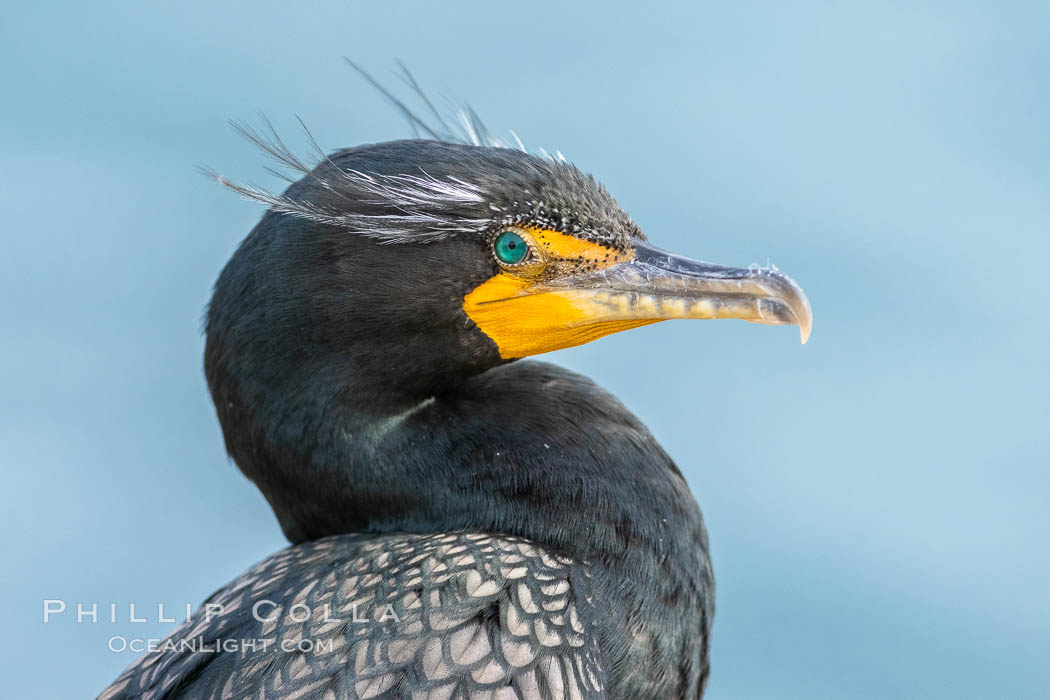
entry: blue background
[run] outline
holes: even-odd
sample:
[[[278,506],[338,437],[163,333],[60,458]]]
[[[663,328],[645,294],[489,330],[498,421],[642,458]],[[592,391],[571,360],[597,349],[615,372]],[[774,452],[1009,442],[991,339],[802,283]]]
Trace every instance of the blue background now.
[[[1050,696],[1048,348],[1046,265],[1050,255],[1050,7],[1045,3],[829,2],[525,3],[25,3],[5,8],[0,33],[0,202],[3,251],[0,255],[0,434],[5,686],[9,697],[83,697],[101,690],[135,655],[107,651],[110,636],[160,636],[155,603],[196,602],[284,543],[265,501],[226,459],[201,372],[200,316],[221,265],[262,213],[194,172],[199,162],[241,179],[275,186],[261,155],[226,129],[225,120],[265,113],[299,146],[298,113],[327,149],[408,136],[407,126],[340,59],[348,54],[393,84],[393,59],[403,58],[425,86],[469,100],[499,135],[512,128],[532,147],[556,148],[601,178],[657,244],[693,257],[737,265],[772,261],[803,284],[816,314],[811,344],[799,346],[797,330],[735,323],[666,322],[548,357],[594,377],[637,411],[683,468],[706,513],[719,587],[710,698],[1033,698]],[[41,622],[43,598],[121,603],[120,623]],[[126,604],[138,601],[153,622],[127,623]]]

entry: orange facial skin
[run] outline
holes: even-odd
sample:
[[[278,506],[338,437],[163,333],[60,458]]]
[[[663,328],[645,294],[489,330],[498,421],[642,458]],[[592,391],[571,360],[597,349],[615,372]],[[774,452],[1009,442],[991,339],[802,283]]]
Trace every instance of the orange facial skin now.
[[[570,288],[554,290],[542,288],[542,281],[606,268],[633,259],[633,250],[620,250],[553,230],[515,226],[514,230],[530,245],[530,256],[517,265],[503,265],[501,272],[472,290],[464,299],[463,310],[497,346],[502,357],[507,359],[524,357],[582,344],[612,333],[656,322],[655,318],[607,321],[598,320],[587,293],[574,291]]]

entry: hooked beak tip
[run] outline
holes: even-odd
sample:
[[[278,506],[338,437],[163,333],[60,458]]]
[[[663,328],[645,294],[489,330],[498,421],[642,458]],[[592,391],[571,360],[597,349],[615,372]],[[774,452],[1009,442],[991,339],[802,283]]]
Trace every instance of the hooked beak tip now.
[[[811,307],[804,293],[793,283],[798,291],[794,312],[796,317],[797,324],[799,328],[801,344],[806,345],[811,333],[813,320]]]

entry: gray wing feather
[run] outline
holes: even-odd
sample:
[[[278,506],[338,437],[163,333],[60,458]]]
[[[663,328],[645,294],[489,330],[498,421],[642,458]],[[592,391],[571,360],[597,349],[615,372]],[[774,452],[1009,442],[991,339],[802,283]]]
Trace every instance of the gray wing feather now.
[[[228,700],[255,698],[321,698],[333,700],[374,698],[531,700],[604,698],[604,678],[600,662],[587,567],[520,539],[479,534],[403,535],[342,535],[288,548],[257,565],[216,594],[156,649],[129,667],[100,698],[210,698]]]

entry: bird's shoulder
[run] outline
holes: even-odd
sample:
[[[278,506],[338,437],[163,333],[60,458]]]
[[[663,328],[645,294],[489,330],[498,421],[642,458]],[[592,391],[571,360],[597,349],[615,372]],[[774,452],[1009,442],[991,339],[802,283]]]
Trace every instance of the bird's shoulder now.
[[[256,698],[297,697],[340,698],[603,698],[605,682],[597,643],[588,567],[523,539],[474,533],[422,535],[342,535],[290,547],[261,562],[215,594],[178,630],[125,671],[101,698]]]

